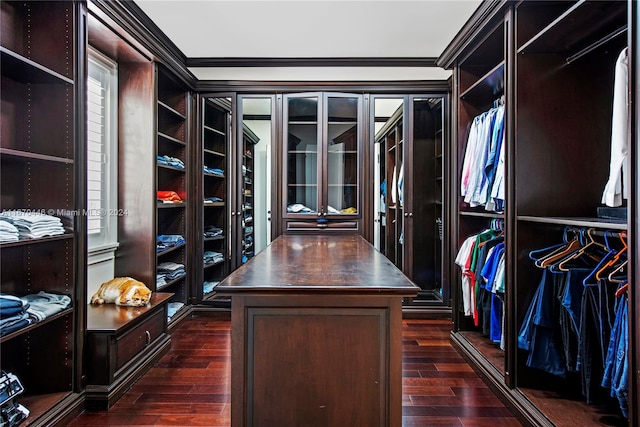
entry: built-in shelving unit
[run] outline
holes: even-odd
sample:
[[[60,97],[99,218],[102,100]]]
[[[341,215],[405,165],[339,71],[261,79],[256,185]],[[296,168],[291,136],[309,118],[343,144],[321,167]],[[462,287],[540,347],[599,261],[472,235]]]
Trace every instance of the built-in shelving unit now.
[[[20,234],[18,241],[0,241],[0,287],[3,294],[26,299],[42,293],[68,299],[68,303],[43,318],[17,321],[24,312],[16,313],[15,325],[11,328],[4,315],[0,338],[0,362],[2,371],[17,375],[25,390],[14,399],[31,412],[22,425],[51,425],[79,411],[82,405],[80,376],[82,365],[81,343],[84,330],[84,308],[75,305],[85,298],[86,226],[79,213],[84,209],[84,145],[84,83],[83,68],[79,66],[78,36],[81,5],[70,1],[45,2],[1,1],[2,37],[0,41],[2,121],[0,127],[0,212],[17,211],[16,221],[33,214],[61,218],[65,234],[33,238]]]
[[[438,61],[440,65],[454,69],[455,148],[447,188],[456,202],[445,226],[451,239],[449,259],[455,259],[465,239],[501,223],[504,227],[504,292],[502,296],[504,328],[499,342],[471,317],[459,310],[469,280],[478,280],[478,271],[471,269],[472,279],[464,279],[458,266],[451,274],[454,293],[453,342],[515,410],[526,424],[540,426],[591,425],[638,425],[637,394],[628,405],[628,419],[611,389],[601,385],[612,320],[604,310],[594,322],[603,324],[603,345],[596,339],[585,345],[595,331],[588,331],[591,314],[585,313],[576,327],[585,334],[576,345],[578,329],[563,329],[558,319],[569,312],[565,301],[544,300],[550,317],[535,317],[533,328],[542,334],[541,327],[549,327],[548,345],[544,346],[546,366],[526,347],[525,330],[531,309],[539,306],[545,287],[553,293],[568,288],[588,307],[590,288],[584,276],[575,289],[568,278],[581,274],[576,264],[560,263],[551,281],[548,267],[534,264],[535,252],[579,237],[583,248],[590,239],[617,252],[627,245],[635,250],[637,243],[627,240],[634,232],[631,222],[597,217],[609,173],[612,138],[612,116],[617,60],[622,50],[629,45],[631,2],[587,1],[558,1],[484,2],[471,20],[476,26],[473,32],[459,34]],[[470,206],[461,195],[464,156],[474,118],[497,104],[504,101],[505,195],[504,212],[489,212],[482,206]],[[629,389],[637,391],[637,357],[627,354]],[[628,352],[636,347],[638,321],[629,316]],[[628,301],[630,313],[634,313],[637,298],[630,286],[628,292],[615,297],[617,302]],[[597,284],[601,297],[616,290],[617,283],[605,278]],[[636,201],[623,200],[622,211],[634,212]],[[630,169],[630,194],[635,194],[636,169]],[[633,279],[635,262],[631,259],[623,274]],[[595,266],[582,260],[581,267],[593,273]],[[574,363],[573,354],[579,348],[582,365]],[[589,369],[591,385],[582,381]]]
[[[198,223],[203,225],[197,229],[201,234],[202,244],[201,261],[200,273],[197,280],[198,292],[201,296],[201,301],[212,303],[228,304],[228,300],[222,301],[215,295],[215,286],[230,272],[230,262],[231,228],[229,218],[229,181],[231,174],[230,169],[231,165],[229,156],[231,144],[231,103],[229,98],[204,97],[200,100],[202,125],[201,136],[202,145],[199,160],[201,171],[199,196],[202,200],[200,204],[200,212],[201,218]]]
[[[176,310],[171,310],[170,326],[187,315],[190,295],[190,270],[188,249],[190,220],[189,179],[190,166],[189,158],[191,146],[189,127],[190,97],[188,90],[163,66],[157,65],[157,85],[156,124],[157,128],[156,149],[156,193],[157,198],[156,221],[156,236],[158,246],[165,239],[169,239],[170,243],[163,246],[156,251],[156,265],[157,273],[155,291],[169,292],[173,294],[169,304],[183,305]],[[165,266],[172,266],[173,270],[167,270]]]

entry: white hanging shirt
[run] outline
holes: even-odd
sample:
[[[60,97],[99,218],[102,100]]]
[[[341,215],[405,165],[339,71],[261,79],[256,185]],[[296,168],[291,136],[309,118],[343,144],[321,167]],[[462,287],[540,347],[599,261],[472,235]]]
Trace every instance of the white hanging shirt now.
[[[628,199],[629,183],[628,164],[629,160],[628,153],[628,136],[627,132],[628,128],[629,113],[628,92],[628,48],[625,48],[619,55],[615,67],[612,120],[611,154],[609,178],[604,190],[602,198],[602,203],[608,206],[613,207],[621,206],[623,196]]]

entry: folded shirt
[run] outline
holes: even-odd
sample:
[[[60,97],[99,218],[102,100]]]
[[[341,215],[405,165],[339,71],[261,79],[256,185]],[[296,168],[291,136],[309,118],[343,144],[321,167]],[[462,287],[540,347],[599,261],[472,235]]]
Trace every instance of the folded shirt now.
[[[157,164],[161,165],[165,165],[173,167],[180,169],[184,169],[186,167],[181,159],[165,155],[163,156],[158,155],[157,158]]]
[[[158,190],[157,193],[157,199],[164,202],[170,202],[174,203],[183,201],[180,197],[175,191],[163,190]]]
[[[21,298],[28,303],[27,313],[29,314],[34,321],[41,321],[70,307],[71,305],[71,299],[69,296],[61,294],[55,294],[41,291],[36,294],[29,294]]]
[[[28,212],[17,210],[5,211],[0,213],[0,217],[3,229],[14,236],[15,232],[10,227],[11,225],[18,230],[18,239],[31,239],[64,234],[64,227],[60,218],[42,213],[34,212]]]
[[[19,240],[19,231],[12,223],[5,219],[0,217],[0,242],[4,242],[15,241]]]
[[[211,168],[205,165],[204,164],[203,169],[204,173],[210,174],[222,177],[224,177],[224,170],[217,168]]]

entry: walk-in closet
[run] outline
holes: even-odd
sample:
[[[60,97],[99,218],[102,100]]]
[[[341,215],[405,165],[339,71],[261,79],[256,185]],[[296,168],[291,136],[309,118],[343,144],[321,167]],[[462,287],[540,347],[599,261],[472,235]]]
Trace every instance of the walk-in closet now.
[[[0,32],[0,425],[94,426],[143,422],[134,412],[139,407],[149,424],[262,425],[412,425],[640,426],[640,330],[638,278],[638,152],[640,8],[637,0],[523,0],[271,2],[76,0],[70,1],[2,0]],[[96,303],[101,284],[129,277],[152,291],[147,305],[134,305],[141,297],[128,288],[130,305]]]

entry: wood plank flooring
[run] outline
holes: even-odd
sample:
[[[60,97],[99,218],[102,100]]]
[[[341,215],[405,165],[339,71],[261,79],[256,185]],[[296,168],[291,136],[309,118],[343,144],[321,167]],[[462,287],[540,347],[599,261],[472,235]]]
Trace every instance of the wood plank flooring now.
[[[69,426],[195,426],[230,427],[230,320],[219,317],[195,317],[184,322],[173,332],[171,350],[147,373],[108,411],[83,413],[71,422]],[[509,427],[521,425],[449,343],[450,323],[449,319],[405,319],[403,325],[403,427],[457,426],[470,427]]]

